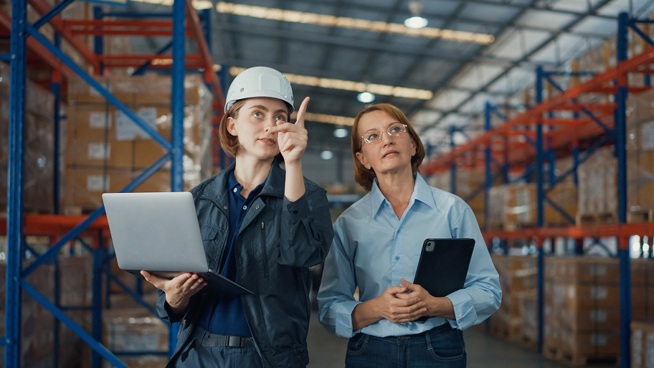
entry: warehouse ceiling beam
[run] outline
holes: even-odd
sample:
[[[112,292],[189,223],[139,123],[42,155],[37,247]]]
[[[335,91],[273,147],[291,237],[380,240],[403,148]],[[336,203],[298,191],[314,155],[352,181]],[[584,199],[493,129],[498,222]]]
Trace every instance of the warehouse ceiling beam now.
[[[536,47],[514,62],[514,66],[518,66],[541,51],[547,46],[551,44],[554,40],[562,34],[569,32],[572,28],[580,23],[588,16],[597,14],[597,10],[608,4],[611,0],[601,0],[585,12],[578,14],[576,18],[568,23],[560,29],[552,33]],[[451,109],[436,120],[433,125],[437,126],[450,114],[454,113],[473,100],[476,96],[476,93],[464,99]],[[480,92],[484,92],[497,82],[508,75],[514,69],[510,67],[506,69],[480,87]],[[438,90],[449,84],[450,80],[446,80],[439,83],[431,89]],[[419,110],[424,103],[417,103],[414,108],[408,113]],[[514,17],[511,24],[522,15],[527,9],[522,9],[518,16]],[[532,1],[528,7],[531,7],[539,1]],[[453,77],[459,73],[452,73]],[[505,28],[509,27],[508,23]],[[610,18],[615,20],[615,17]],[[479,53],[483,52],[480,49]]]

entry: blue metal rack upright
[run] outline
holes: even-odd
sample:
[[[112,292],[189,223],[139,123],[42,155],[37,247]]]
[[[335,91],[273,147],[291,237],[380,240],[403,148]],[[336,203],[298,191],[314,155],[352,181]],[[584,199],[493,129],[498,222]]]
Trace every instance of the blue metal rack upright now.
[[[40,55],[54,55],[58,61],[51,62],[52,67],[64,67],[66,72],[78,75],[109,102],[124,113],[157,142],[168,151],[121,190],[130,192],[170,160],[171,164],[171,188],[174,192],[183,190],[183,138],[184,100],[185,50],[186,24],[191,28],[191,34],[195,37],[202,55],[205,80],[210,86],[218,105],[222,111],[223,96],[220,83],[213,70],[213,63],[203,36],[203,30],[189,0],[174,0],[172,14],[172,92],[171,101],[172,123],[171,143],[163,138],[137,115],[118,100],[82,68],[39,32],[40,26],[51,20],[57,20],[56,30],[61,31],[87,62],[97,70],[101,65],[91,52],[60,27],[61,20],[54,18],[73,1],[65,0],[48,10],[35,24],[28,24],[26,15],[28,2],[36,9],[45,10],[43,3],[39,0],[13,0],[11,13],[10,94],[9,154],[8,163],[7,249],[5,337],[0,340],[5,347],[4,366],[8,368],[21,367],[21,296],[24,292],[35,300],[84,340],[93,350],[92,364],[93,368],[102,366],[101,357],[114,366],[121,367],[126,366],[120,359],[100,343],[101,332],[98,317],[101,306],[101,282],[96,278],[93,283],[94,324],[91,335],[78,325],[59,308],[26,281],[25,277],[39,267],[55,258],[65,245],[95,224],[104,215],[104,207],[99,207],[74,225],[45,252],[39,255],[27,267],[23,267],[25,213],[23,209],[23,155],[25,135],[25,98],[27,41],[38,40]],[[104,252],[94,252],[94,269],[103,266]],[[175,345],[176,328],[171,326],[170,353]]]

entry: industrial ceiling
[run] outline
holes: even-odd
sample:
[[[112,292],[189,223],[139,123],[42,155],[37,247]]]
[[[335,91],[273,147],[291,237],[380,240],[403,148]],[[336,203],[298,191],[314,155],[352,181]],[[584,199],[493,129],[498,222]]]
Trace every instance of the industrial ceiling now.
[[[375,102],[393,103],[404,111],[419,131],[424,142],[436,152],[451,145],[449,132],[452,126],[471,131],[454,138],[461,140],[474,135],[486,102],[503,103],[520,100],[523,91],[533,89],[536,67],[561,70],[569,67],[570,61],[603,44],[617,32],[619,12],[626,12],[637,18],[647,17],[654,9],[654,0],[350,0],[298,0],[276,1],[250,0],[237,2],[209,2],[211,17],[211,47],[215,63],[232,71],[258,65],[274,67],[291,77],[298,106],[304,96],[311,96],[310,112],[315,114],[308,126],[313,151],[326,149],[349,152],[349,139],[333,136],[334,124],[323,123],[328,120],[345,126],[365,104],[357,100],[358,93],[367,91],[375,93]],[[421,16],[428,21],[425,29],[409,29],[403,23],[410,16]],[[165,6],[157,0],[147,0],[148,4],[132,1],[127,5],[134,9],[158,9]]]

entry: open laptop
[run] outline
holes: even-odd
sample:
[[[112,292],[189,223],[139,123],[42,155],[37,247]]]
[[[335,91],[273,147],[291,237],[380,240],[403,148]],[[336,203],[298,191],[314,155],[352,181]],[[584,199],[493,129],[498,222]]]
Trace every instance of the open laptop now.
[[[438,297],[443,297],[453,292],[463,288],[468,271],[471,258],[474,250],[475,240],[470,238],[460,238],[456,239],[448,238],[427,238],[424,241],[414,281],[414,283],[419,284],[433,296]]]
[[[204,249],[196,212],[191,192],[167,192],[145,193],[104,193],[102,196],[119,269],[134,272],[145,270],[167,278],[183,272],[197,273],[213,288],[219,293],[232,294],[254,294],[249,290],[209,269]]]

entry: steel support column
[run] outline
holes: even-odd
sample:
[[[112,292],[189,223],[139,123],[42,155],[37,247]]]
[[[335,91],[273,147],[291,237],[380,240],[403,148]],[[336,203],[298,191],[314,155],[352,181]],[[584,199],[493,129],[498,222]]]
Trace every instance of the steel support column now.
[[[11,32],[10,93],[9,143],[8,162],[7,219],[7,253],[6,276],[5,347],[4,366],[8,368],[17,368],[21,366],[20,362],[21,310],[21,300],[22,290],[20,282],[21,272],[23,224],[23,166],[25,131],[25,97],[26,75],[26,14],[27,4],[26,0],[14,0],[12,4]]]

